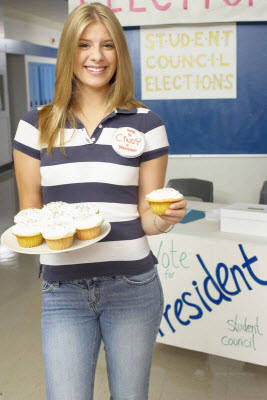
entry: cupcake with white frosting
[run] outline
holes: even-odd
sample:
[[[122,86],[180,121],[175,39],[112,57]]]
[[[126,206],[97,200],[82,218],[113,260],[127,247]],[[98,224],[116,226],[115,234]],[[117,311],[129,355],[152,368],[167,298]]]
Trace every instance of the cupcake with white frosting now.
[[[43,239],[41,231],[41,228],[38,222],[30,221],[26,221],[28,222],[19,222],[15,224],[12,228],[12,233],[16,236],[19,246],[27,248],[34,247],[38,246],[42,244]]]
[[[50,211],[43,214],[41,219],[40,222],[41,226],[44,228],[49,225],[66,224],[70,224],[68,223],[74,224],[74,217],[71,213],[63,211],[63,210],[54,211]]]
[[[151,206],[153,213],[159,215],[164,215],[167,209],[169,209],[171,204],[175,202],[181,201],[183,199],[183,195],[178,191],[174,189],[170,188],[163,188],[161,189],[157,189],[146,195],[146,200],[148,201]]]
[[[13,218],[16,224],[13,228],[13,234],[16,235],[19,245],[23,247],[32,247],[40,245],[44,238],[49,248],[53,250],[63,250],[72,246],[75,233],[79,240],[88,240],[93,239],[100,235],[101,226],[104,220],[103,216],[99,212],[98,207],[93,203],[88,202],[71,204],[61,201],[57,201],[46,204],[42,209],[37,209],[31,208],[20,212]]]
[[[42,217],[44,217],[44,218],[48,216],[55,215],[58,213],[72,214],[71,213],[71,204],[65,202],[59,201],[55,201],[57,202],[50,202],[43,206],[42,211]]]
[[[49,248],[53,250],[63,250],[71,247],[73,243],[73,239],[76,229],[74,224],[69,222],[70,223],[61,223],[52,221],[51,223],[42,226],[42,234]]]
[[[90,240],[95,238],[99,236],[100,232],[101,226],[104,220],[102,214],[98,213],[97,214],[91,215],[82,214],[75,216],[76,236],[79,240]]]
[[[71,205],[73,215],[76,216],[83,215],[87,215],[89,216],[94,215],[99,213],[99,209],[94,203],[88,202],[84,202],[82,203],[76,203]]]
[[[29,208],[27,209],[21,210],[20,212],[15,215],[14,220],[15,224],[22,223],[32,222],[36,221],[37,222],[39,221],[42,215],[42,211],[41,209],[33,208]]]

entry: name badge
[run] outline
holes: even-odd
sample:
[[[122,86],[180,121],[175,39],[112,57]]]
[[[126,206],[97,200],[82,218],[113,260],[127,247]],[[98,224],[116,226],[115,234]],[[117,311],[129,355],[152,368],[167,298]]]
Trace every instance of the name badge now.
[[[145,146],[145,140],[144,135],[140,132],[132,128],[128,127],[123,127],[116,130],[113,135],[112,142],[112,146],[115,151],[120,155],[124,157],[129,158],[137,157],[143,153]]]

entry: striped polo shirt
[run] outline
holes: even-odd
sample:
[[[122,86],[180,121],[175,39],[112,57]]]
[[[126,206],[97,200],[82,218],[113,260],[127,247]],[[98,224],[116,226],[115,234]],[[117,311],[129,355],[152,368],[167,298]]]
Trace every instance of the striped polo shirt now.
[[[105,219],[111,223],[111,231],[105,238],[94,244],[78,250],[64,253],[40,255],[40,262],[43,266],[43,278],[49,281],[62,280],[84,279],[95,277],[119,275],[133,275],[145,272],[158,262],[151,250],[146,236],[143,231],[139,214],[137,210],[139,170],[140,163],[168,154],[169,148],[165,127],[160,117],[150,110],[143,108],[136,108],[131,110],[117,109],[103,119],[97,127],[90,139],[83,124],[76,118],[76,131],[67,124],[64,131],[64,137],[66,156],[61,152],[59,137],[49,158],[46,147],[40,148],[38,141],[39,132],[38,127],[38,114],[35,109],[27,113],[20,120],[14,140],[13,148],[41,161],[40,171],[41,175],[42,199],[44,205],[50,202],[61,201],[69,203],[92,202],[98,206]],[[144,134],[145,146],[143,153],[136,157],[128,158],[117,153],[112,146],[112,138],[116,130],[124,127],[131,128]]]

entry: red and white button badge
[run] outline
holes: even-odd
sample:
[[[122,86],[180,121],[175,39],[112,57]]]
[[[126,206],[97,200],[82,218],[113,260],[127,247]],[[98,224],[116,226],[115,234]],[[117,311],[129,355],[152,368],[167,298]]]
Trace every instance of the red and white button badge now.
[[[142,154],[144,150],[145,146],[145,142],[144,135],[140,132],[132,128],[128,127],[124,127],[116,130],[113,135],[112,142],[112,146],[115,151],[121,156],[129,158],[136,157]]]

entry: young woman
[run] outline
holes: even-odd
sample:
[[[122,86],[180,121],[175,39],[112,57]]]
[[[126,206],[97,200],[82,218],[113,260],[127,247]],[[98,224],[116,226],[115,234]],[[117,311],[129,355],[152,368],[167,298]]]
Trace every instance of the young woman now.
[[[39,109],[28,112],[20,121],[14,142],[14,158],[21,210],[31,207],[40,208],[51,201],[63,201],[71,203],[95,202],[111,225],[111,232],[104,240],[79,250],[55,254],[42,255],[40,261],[43,280],[42,331],[47,400],[93,400],[94,377],[101,339],[104,343],[111,396],[112,400],[144,400],[148,398],[148,388],[153,350],[163,311],[163,298],[162,289],[155,266],[157,260],[150,250],[146,235],[159,234],[180,221],[185,214],[186,201],[175,202],[165,216],[157,216],[155,220],[150,207],[145,198],[152,190],[163,187],[167,163],[168,143],[164,126],[160,118],[134,98],[132,68],[124,33],[117,19],[110,9],[98,3],[78,6],[70,15],[65,24],[60,41],[56,69],[56,80],[53,102]],[[135,156],[130,156],[114,147],[114,134],[127,128],[142,133],[145,143],[144,151]]]

